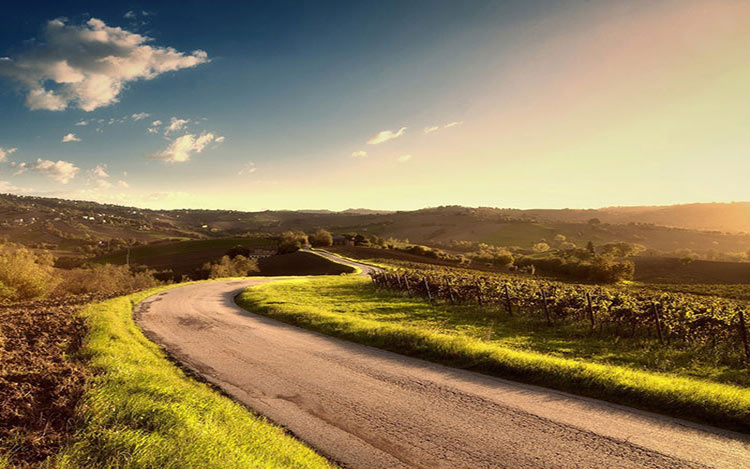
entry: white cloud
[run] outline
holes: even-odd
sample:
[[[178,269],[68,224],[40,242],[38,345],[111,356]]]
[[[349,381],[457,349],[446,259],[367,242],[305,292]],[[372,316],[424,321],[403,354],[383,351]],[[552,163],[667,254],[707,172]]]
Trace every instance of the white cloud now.
[[[449,128],[463,125],[463,121],[455,121],[444,125],[444,128]]]
[[[7,149],[0,147],[0,162],[6,161],[7,157],[16,151],[17,151],[17,148],[9,148]]]
[[[185,162],[189,160],[193,153],[201,153],[205,147],[216,139],[214,133],[204,133],[199,136],[192,134],[187,134],[177,138],[171,142],[169,146],[163,151],[159,153],[155,153],[148,155],[149,157],[162,160],[173,163],[178,162]]]
[[[361,150],[353,152],[351,156],[354,157],[358,158],[367,157],[368,155],[368,153],[367,152],[363,150]]]
[[[122,180],[118,180],[117,183],[118,187],[124,188],[128,188],[130,187],[128,183],[126,181]]]
[[[88,123],[88,121],[84,120],[82,120],[74,124],[76,126],[86,126]]]
[[[92,170],[91,170],[94,175],[99,178],[109,178],[110,176],[106,171],[106,166],[104,166],[99,164]]]
[[[150,133],[154,134],[159,132],[159,131],[158,127],[162,125],[162,121],[160,120],[156,120],[151,123],[151,125],[147,130],[148,133]]]
[[[15,169],[13,176],[17,176],[22,174],[26,172],[28,169],[28,164],[25,162],[9,162],[10,167]]]
[[[439,130],[439,127],[437,126],[433,126],[429,127],[425,127],[424,129],[424,133],[426,134],[429,134],[438,130]]]
[[[131,11],[127,11],[124,15],[124,18],[128,19],[132,19],[136,18],[136,14],[134,11],[130,10]]]
[[[254,162],[250,162],[246,164],[242,166],[242,167],[238,173],[238,175],[248,175],[254,173],[257,169]]]
[[[141,79],[148,80],[167,72],[193,67],[209,61],[206,51],[198,50],[187,54],[170,47],[150,46],[150,38],[116,27],[107,26],[102,20],[92,18],[82,25],[67,25],[66,19],[60,18],[47,22],[43,40],[34,42],[23,52],[12,58],[0,58],[0,75],[19,82],[27,92],[26,104],[29,109],[63,110],[70,106],[75,106],[85,111],[91,111],[117,102],[119,94],[127,83]],[[47,88],[47,83],[52,83],[51,89]]]
[[[75,135],[76,134],[70,133],[66,134],[62,139],[63,144],[64,143],[69,142],[79,142],[82,140]]]
[[[396,158],[396,160],[400,163],[405,163],[411,160],[412,159],[412,155],[410,154],[405,154]]]
[[[382,143],[402,136],[407,129],[407,127],[403,127],[395,132],[391,130],[384,130],[380,132],[374,136],[369,140],[365,143],[373,145]]]
[[[140,112],[142,113],[138,113],[132,114],[131,118],[135,121],[139,121],[146,118],[150,117],[150,114],[145,112]]]
[[[225,140],[225,136],[218,136],[220,137],[216,137],[215,141],[218,143],[223,143]]]
[[[75,177],[79,170],[80,169],[69,162],[61,160],[55,162],[48,160],[37,159],[36,164],[32,167],[36,171],[45,174],[54,180],[63,184],[66,184]]]
[[[166,127],[165,131],[165,135],[185,129],[186,125],[190,122],[189,119],[179,119],[173,116],[170,120],[170,124]]]

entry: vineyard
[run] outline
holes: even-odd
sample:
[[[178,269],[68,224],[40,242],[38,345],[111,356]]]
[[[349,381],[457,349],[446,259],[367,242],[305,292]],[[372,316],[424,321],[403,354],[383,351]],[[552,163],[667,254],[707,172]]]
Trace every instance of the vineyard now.
[[[497,307],[501,314],[535,317],[552,327],[563,324],[578,323],[590,333],[604,336],[641,338],[672,347],[697,346],[711,350],[716,355],[735,363],[741,363],[750,359],[746,322],[747,303],[739,300],[689,294],[572,284],[474,272],[462,269],[432,266],[423,268],[400,267],[394,270],[371,274],[376,287],[397,290],[433,301],[442,301],[460,304],[472,303]]]

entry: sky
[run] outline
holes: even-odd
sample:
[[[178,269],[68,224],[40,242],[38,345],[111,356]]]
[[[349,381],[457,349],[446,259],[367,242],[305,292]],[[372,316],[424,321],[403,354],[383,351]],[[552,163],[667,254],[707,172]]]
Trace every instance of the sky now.
[[[121,2],[16,2],[5,6],[0,21],[0,192],[91,200],[149,208],[286,209],[412,209],[442,205],[489,206],[523,208],[584,208],[750,200],[750,2],[741,0],[587,1],[413,1]]]

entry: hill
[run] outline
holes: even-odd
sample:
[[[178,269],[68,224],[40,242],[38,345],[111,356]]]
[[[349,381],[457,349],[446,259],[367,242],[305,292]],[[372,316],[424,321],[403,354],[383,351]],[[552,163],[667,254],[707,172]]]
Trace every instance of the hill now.
[[[58,255],[102,255],[130,246],[166,240],[209,239],[242,236],[248,233],[276,234],[289,230],[309,231],[322,228],[338,233],[361,233],[368,236],[392,237],[430,245],[444,245],[456,240],[526,248],[561,235],[580,247],[591,241],[597,244],[620,241],[639,244],[651,250],[650,254],[667,254],[698,257],[711,260],[745,259],[750,245],[750,235],[738,232],[730,233],[719,230],[703,231],[683,226],[716,226],[740,228],[750,223],[750,203],[724,204],[696,204],[688,206],[611,208],[592,210],[526,210],[448,206],[409,211],[385,212],[359,209],[342,212],[318,211],[270,211],[250,212],[231,210],[153,210],[83,201],[7,195],[0,195],[0,237],[29,246],[51,249]]]

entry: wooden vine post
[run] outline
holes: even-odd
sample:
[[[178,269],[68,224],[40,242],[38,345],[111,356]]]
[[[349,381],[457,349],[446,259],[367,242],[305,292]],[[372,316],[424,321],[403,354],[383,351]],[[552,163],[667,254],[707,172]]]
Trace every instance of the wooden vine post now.
[[[428,301],[432,302],[432,296],[430,291],[429,284],[426,277],[423,277],[423,283],[428,299]]]
[[[411,295],[411,289],[409,283],[408,278],[405,274],[404,279],[405,287],[408,294]]]
[[[506,309],[508,313],[508,314],[512,316],[512,306],[511,297],[509,291],[508,284],[506,283],[505,282],[504,286],[506,305]]]
[[[402,285],[401,278],[400,274],[396,274],[396,277],[399,290],[400,289],[402,289]]]
[[[594,312],[592,304],[591,296],[589,292],[586,292],[587,307],[590,324],[590,329],[593,333],[593,331],[595,327],[595,323]]]
[[[658,337],[660,343],[663,344],[663,337],[660,318],[658,308],[656,303],[652,303],[652,310],[655,320]]]
[[[543,302],[543,306],[546,320],[548,326],[551,326],[551,320],[548,307],[546,294],[544,288],[540,288],[542,298]]]
[[[481,290],[481,286],[478,284],[475,285],[477,299],[479,306],[482,306],[483,304],[483,300]]]
[[[742,340],[745,354],[746,360],[750,360],[750,347],[748,343],[747,331],[746,326],[743,309],[740,309],[738,314],[739,316],[739,320],[740,336]]]

